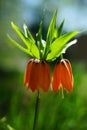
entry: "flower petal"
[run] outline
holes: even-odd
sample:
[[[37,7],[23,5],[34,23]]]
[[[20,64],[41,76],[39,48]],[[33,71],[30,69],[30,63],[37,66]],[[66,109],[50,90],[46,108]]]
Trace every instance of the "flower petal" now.
[[[34,61],[32,67],[30,77],[29,87],[30,87],[32,91],[34,91],[38,89],[39,87],[39,80],[40,76],[39,78],[40,72],[40,63],[39,65],[38,61]]]
[[[44,61],[41,61],[40,68],[40,79],[39,84],[40,86],[38,87],[42,88],[46,93],[48,91],[50,84],[50,66],[48,65],[49,64]]]
[[[27,65],[27,67],[25,71],[24,78],[24,85],[27,87],[29,87],[30,75],[32,67],[33,61],[34,60],[30,60]]]
[[[58,63],[55,65],[53,73],[52,82],[52,87],[54,92],[58,91],[60,89],[61,85],[61,64],[59,60]]]
[[[64,58],[61,62],[61,82],[63,86],[67,91],[71,92],[73,88],[73,82],[72,69],[69,61],[68,60],[64,60]]]
[[[72,72],[72,68],[70,62],[66,59],[65,59],[67,66],[69,70],[71,81],[72,87],[73,89],[74,84],[74,80]]]

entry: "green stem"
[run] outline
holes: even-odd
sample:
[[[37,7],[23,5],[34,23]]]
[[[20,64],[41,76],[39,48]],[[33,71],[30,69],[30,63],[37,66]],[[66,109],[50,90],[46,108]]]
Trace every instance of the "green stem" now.
[[[33,126],[33,130],[36,130],[37,121],[38,117],[39,108],[40,96],[39,89],[38,92],[36,102],[35,110],[34,121]]]
[[[62,55],[61,53],[60,58],[63,59],[63,54]]]

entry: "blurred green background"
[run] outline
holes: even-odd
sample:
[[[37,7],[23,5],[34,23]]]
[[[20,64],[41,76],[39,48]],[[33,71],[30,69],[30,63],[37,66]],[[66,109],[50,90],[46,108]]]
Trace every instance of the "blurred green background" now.
[[[64,28],[63,32],[66,32],[74,30],[80,30],[85,32],[82,33],[77,37],[78,43],[69,49],[64,57],[67,58],[71,61],[72,65],[75,82],[74,89],[72,93],[68,93],[64,92],[65,97],[63,100],[62,97],[61,92],[55,93],[51,92],[45,93],[41,92],[41,97],[39,114],[38,121],[37,130],[86,130],[87,128],[87,0],[38,0],[34,1],[30,0],[0,0],[0,130],[32,130],[33,123],[34,117],[34,111],[37,92],[33,93],[25,88],[23,84],[24,72],[28,61],[30,57],[19,50],[8,40],[6,35],[9,34],[20,42],[21,42],[11,27],[10,22],[13,21],[16,25],[22,29],[23,23],[26,23],[35,38],[35,33],[37,32],[40,21],[43,20],[43,38],[45,38],[47,29],[50,21],[56,8],[58,10],[57,25],[59,25],[64,18],[65,20]],[[53,71],[53,65],[51,65],[52,69]]]

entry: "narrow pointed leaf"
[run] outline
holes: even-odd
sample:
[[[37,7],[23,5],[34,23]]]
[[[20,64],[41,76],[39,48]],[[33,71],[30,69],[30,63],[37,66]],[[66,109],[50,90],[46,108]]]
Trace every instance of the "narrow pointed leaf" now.
[[[39,41],[43,40],[42,39],[42,22],[41,20],[39,27],[38,33],[36,34],[38,42]]]
[[[21,50],[26,53],[32,56],[32,54],[28,52],[28,50],[22,46],[14,40],[8,35],[7,36],[11,42]]]
[[[46,60],[53,60],[59,56],[61,56],[59,55],[63,52],[62,51],[64,48],[67,42],[72,38],[80,32],[77,31],[73,31],[75,32],[70,32],[61,36],[54,41],[50,46],[50,49],[48,54]]]
[[[38,33],[36,35],[37,41],[37,45],[39,49],[39,51],[43,49],[42,38],[42,22],[41,20],[39,27]]]
[[[28,40],[20,29],[12,22],[11,21],[11,25],[13,29],[14,29],[21,39],[25,44],[28,48],[29,46]]]
[[[57,35],[56,23],[57,11],[56,11],[53,16],[49,26],[46,38],[46,45],[44,51],[44,56],[45,58],[48,52],[48,49],[53,40],[57,37],[58,33]]]
[[[63,20],[58,29],[58,37],[61,35],[64,23],[64,20]]]
[[[51,43],[55,36],[55,32],[54,34],[56,26],[56,20],[57,12],[55,12],[51,21],[48,29],[46,41],[48,45]]]
[[[23,26],[26,38],[30,38],[34,43],[35,41],[28,28],[25,23]]]
[[[12,27],[17,33],[22,40],[24,42],[28,49],[28,53],[33,56],[39,59],[40,58],[39,53],[39,51],[32,36],[28,30],[25,31],[27,31],[25,36],[24,34],[12,21],[11,23]],[[28,37],[26,37],[27,34]],[[29,37],[30,37],[30,38],[29,39]]]
[[[29,52],[31,52],[33,56],[37,58],[38,59],[40,59],[40,55],[39,50],[35,43],[31,43],[30,47],[28,48]]]

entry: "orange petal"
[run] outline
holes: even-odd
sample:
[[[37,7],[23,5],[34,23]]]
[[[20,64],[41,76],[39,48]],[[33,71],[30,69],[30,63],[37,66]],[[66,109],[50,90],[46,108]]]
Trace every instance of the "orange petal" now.
[[[67,67],[69,70],[70,75],[71,79],[72,89],[74,85],[74,80],[72,72],[72,68],[70,62],[66,59],[65,59],[67,66]]]
[[[40,76],[39,80],[40,78],[39,85],[40,89],[41,87],[46,93],[48,91],[50,84],[50,68],[49,63],[48,65],[45,61],[41,61],[40,66]]]
[[[38,89],[39,87],[39,80],[40,76],[39,78],[40,72],[40,63],[38,62],[41,62],[37,60],[36,62],[36,59],[33,63],[30,76],[30,81],[29,85],[32,91],[34,91]]]
[[[61,82],[63,86],[67,91],[71,92],[73,88],[73,82],[72,69],[70,64],[68,60],[63,60],[65,59],[61,60]]]
[[[29,87],[30,75],[32,67],[33,61],[34,60],[30,60],[27,65],[27,67],[25,71],[24,78],[24,85],[27,87]]]
[[[58,91],[60,89],[61,85],[61,65],[60,61],[55,65],[52,78],[52,87],[54,92]]]

